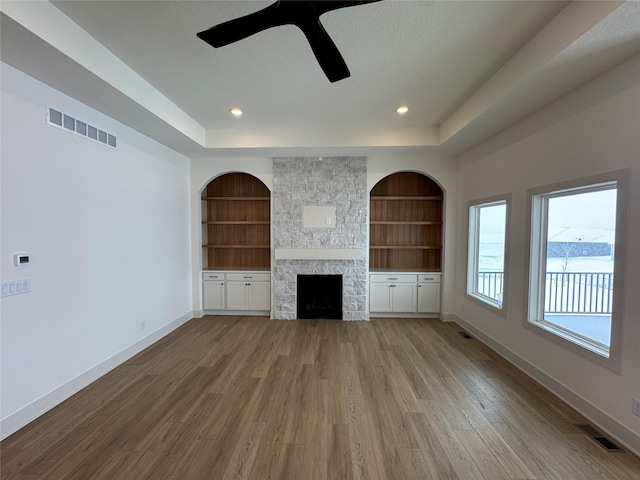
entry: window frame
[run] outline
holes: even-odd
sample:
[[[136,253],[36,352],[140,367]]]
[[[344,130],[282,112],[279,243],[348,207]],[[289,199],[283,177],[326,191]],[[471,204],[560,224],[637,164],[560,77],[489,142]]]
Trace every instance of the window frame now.
[[[510,243],[511,205],[511,193],[507,193],[474,200],[467,202],[467,224],[466,275],[465,298],[470,301],[486,308],[503,317],[507,318],[508,298],[508,275]],[[502,302],[498,302],[492,298],[477,292],[477,282],[479,247],[478,243],[480,222],[479,209],[497,205],[505,205],[505,223],[503,273]]]
[[[524,305],[523,326],[551,341],[616,372],[620,373],[622,354],[622,332],[624,317],[624,298],[626,282],[627,223],[628,185],[629,169],[616,171],[533,188],[527,190],[527,227],[525,299]],[[574,332],[544,320],[545,285],[547,253],[546,248],[548,224],[548,200],[574,193],[579,194],[606,190],[616,189],[615,249],[614,266],[615,279],[612,294],[611,335],[608,349],[603,345]]]

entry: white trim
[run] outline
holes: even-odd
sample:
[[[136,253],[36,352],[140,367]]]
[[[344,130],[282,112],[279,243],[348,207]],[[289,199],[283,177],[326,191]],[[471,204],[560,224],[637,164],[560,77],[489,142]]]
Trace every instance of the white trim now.
[[[396,312],[370,312],[370,318],[405,318],[418,319],[422,318],[427,319],[431,318],[436,319],[440,319],[441,313],[418,313]]]
[[[456,314],[452,313],[441,313],[439,316],[440,320],[447,323],[450,322],[456,322],[458,321],[458,317]]]
[[[626,274],[628,186],[629,169],[620,170],[533,188],[527,190],[527,217],[526,250],[527,254],[524,314],[521,322],[525,328],[586,358],[616,373],[620,373],[622,369],[622,354],[623,342],[622,331],[624,319],[624,296],[626,281]],[[546,262],[548,199],[571,194],[586,193],[611,189],[616,189],[615,250],[614,267],[615,277],[611,321],[611,341],[605,356],[595,343],[589,348],[584,346],[587,340],[581,340],[575,336],[559,335],[560,330],[542,322],[544,307],[544,301]]]
[[[203,315],[226,316],[264,316],[271,317],[271,313],[270,310],[211,310],[205,309],[203,311]]]
[[[467,330],[475,337],[525,374],[580,413],[597,427],[634,454],[640,455],[640,436],[625,425],[612,417],[605,411],[596,406],[589,401],[560,382],[499,342],[481,331],[473,325],[462,318],[456,315],[456,322]]]
[[[505,319],[507,315],[507,305],[509,298],[509,281],[509,255],[510,249],[511,207],[512,193],[505,193],[485,198],[473,200],[467,203],[467,230],[466,277],[465,298],[475,303],[490,310]],[[502,297],[501,302],[478,292],[478,271],[480,224],[480,215],[481,209],[496,206],[505,206],[504,231]]]
[[[87,386],[156,342],[193,318],[193,312],[188,312],[167,325],[155,331],[104,361],[88,370],[23,408],[0,421],[0,439],[6,438]]]

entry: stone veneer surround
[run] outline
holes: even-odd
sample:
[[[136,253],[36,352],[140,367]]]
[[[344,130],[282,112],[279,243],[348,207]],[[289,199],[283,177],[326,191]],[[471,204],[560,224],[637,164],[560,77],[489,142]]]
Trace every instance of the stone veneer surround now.
[[[343,320],[368,320],[367,296],[368,198],[366,175],[366,157],[331,157],[317,158],[298,157],[293,158],[275,158],[273,166],[273,210],[271,218],[274,249],[298,249],[313,250],[318,259],[309,260],[297,259],[274,259],[272,273],[274,293],[272,313],[274,319],[296,319],[297,274],[341,274],[343,278]],[[336,228],[302,228],[303,206],[336,206]],[[322,249],[362,249],[362,259],[350,260],[322,259]]]

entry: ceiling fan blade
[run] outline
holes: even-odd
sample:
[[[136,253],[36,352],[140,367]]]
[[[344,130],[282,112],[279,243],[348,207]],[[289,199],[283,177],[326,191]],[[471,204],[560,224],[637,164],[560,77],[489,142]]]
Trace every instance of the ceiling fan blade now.
[[[282,25],[287,22],[282,17],[278,9],[279,1],[263,9],[248,15],[219,24],[196,34],[199,38],[214,47],[221,47],[243,39],[269,28]]]
[[[327,12],[338,9],[348,7],[378,2],[383,0],[332,0],[328,1],[324,0],[318,1],[308,1],[307,3],[311,4],[311,5],[318,15],[321,15]]]
[[[344,0],[322,1],[278,0],[276,2],[261,10],[240,18],[217,25],[207,30],[197,33],[198,37],[214,47],[221,47],[245,38],[272,27],[290,24],[298,26],[303,32],[307,39],[318,62],[328,78],[332,83],[350,76],[349,70],[340,52],[321,24],[320,17],[324,13],[341,8],[377,2],[382,0]]]
[[[311,21],[297,24],[303,32],[309,43],[316,58],[322,69],[331,83],[341,80],[350,76],[350,72],[343,58],[335,44],[319,21]]]

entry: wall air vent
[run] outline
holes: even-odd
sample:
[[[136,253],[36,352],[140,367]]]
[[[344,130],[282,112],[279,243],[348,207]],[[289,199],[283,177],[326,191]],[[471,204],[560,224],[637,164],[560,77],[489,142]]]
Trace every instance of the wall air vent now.
[[[117,149],[117,137],[113,134],[91,125],[68,114],[64,113],[57,109],[47,106],[46,111],[47,123],[51,125],[104,145],[114,149]]]

